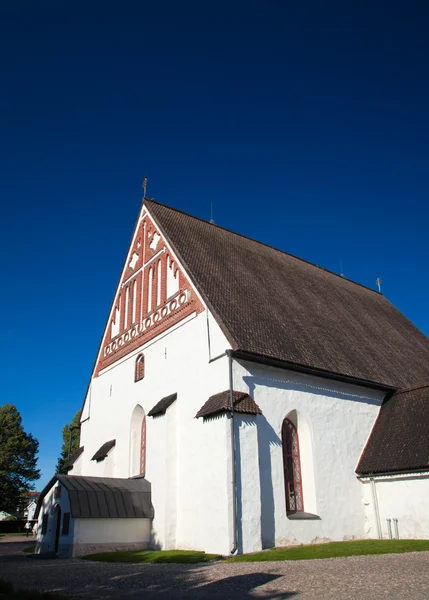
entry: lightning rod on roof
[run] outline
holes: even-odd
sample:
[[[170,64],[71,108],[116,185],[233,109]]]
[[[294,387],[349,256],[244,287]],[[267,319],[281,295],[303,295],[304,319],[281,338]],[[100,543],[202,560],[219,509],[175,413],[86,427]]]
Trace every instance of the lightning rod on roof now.
[[[146,198],[146,192],[147,188],[148,180],[147,174],[146,174],[143,181],[142,187],[144,192],[143,197],[144,198]]]
[[[213,203],[211,203],[211,215],[210,222],[211,224],[215,224],[215,222],[213,218]]]
[[[378,291],[381,295],[382,291],[381,286],[382,281],[380,277],[377,274],[376,283],[376,284],[378,288]]]

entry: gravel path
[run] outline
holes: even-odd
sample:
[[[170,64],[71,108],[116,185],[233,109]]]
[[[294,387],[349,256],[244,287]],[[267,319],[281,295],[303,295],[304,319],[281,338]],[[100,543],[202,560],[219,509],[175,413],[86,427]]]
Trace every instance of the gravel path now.
[[[28,541],[9,541],[4,539],[0,541],[0,576],[11,581],[18,586],[73,594],[85,598],[112,598],[136,600],[188,599],[203,600],[285,599],[314,600],[326,599],[347,600],[387,599],[392,600],[429,600],[429,552],[355,557],[306,561],[193,565],[143,565],[98,563],[74,559],[48,559],[23,555],[22,548],[28,545]]]

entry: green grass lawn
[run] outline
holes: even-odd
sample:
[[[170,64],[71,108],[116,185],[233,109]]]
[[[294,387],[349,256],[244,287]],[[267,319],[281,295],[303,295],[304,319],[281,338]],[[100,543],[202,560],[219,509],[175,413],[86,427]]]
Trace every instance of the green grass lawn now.
[[[0,538],[7,536],[21,537],[25,537],[26,535],[25,531],[24,533],[2,533],[0,534]],[[31,537],[31,531],[28,537]]]
[[[400,553],[422,551],[429,551],[429,540],[359,540],[347,542],[333,542],[324,544],[295,546],[273,549],[251,554],[240,555],[225,559],[223,562],[253,562],[299,560],[318,559],[362,555]],[[147,550],[143,551],[117,552],[94,554],[83,557],[85,559],[106,562],[137,563],[196,563],[222,559],[222,556],[196,551],[173,550],[169,551],[158,551]]]
[[[83,557],[84,559],[105,562],[138,563],[184,563],[188,564],[206,562],[222,557],[214,554],[207,554],[201,551],[194,551],[176,550],[166,551],[144,550],[142,551],[116,552],[103,553],[88,555]]]
[[[359,541],[341,542],[333,542],[324,544],[295,546],[282,548],[273,549],[257,553],[240,555],[228,559],[224,562],[252,562],[298,560],[317,559],[363,555],[399,553],[422,551],[429,551],[429,540],[357,540]]]

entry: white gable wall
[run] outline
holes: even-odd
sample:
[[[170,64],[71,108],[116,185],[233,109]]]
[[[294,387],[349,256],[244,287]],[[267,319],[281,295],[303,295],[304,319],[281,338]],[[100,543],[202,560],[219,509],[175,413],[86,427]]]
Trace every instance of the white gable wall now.
[[[177,400],[167,409],[166,414],[154,418],[146,416],[147,432],[146,479],[152,483],[152,501],[154,506],[153,537],[154,543],[163,548],[192,548],[224,553],[230,550],[230,539],[228,497],[230,483],[226,453],[228,446],[229,432],[227,419],[220,419],[209,427],[200,419],[194,419],[195,415],[210,395],[228,389],[228,368],[226,355],[210,363],[206,312],[202,312],[140,348],[93,379],[84,417],[81,433],[81,444],[85,449],[81,459],[80,475],[128,477],[130,473],[130,426],[132,412],[137,404],[141,405],[146,415],[160,399],[177,392]],[[224,351],[229,345],[215,321],[211,318],[210,337],[217,355]],[[90,460],[103,443],[115,438],[116,444],[105,460],[98,463]],[[145,357],[145,376],[142,381],[134,382],[135,357],[142,351]]]
[[[242,530],[239,535],[242,541],[242,551],[247,552],[263,547],[366,537],[361,485],[355,474],[355,469],[384,397],[382,392],[298,373],[247,363],[234,362],[234,389],[249,393],[264,413],[244,423],[241,418],[236,421],[240,443],[240,455],[238,461],[237,487],[241,498]],[[292,410],[303,416],[307,429],[303,436],[299,428],[304,499],[304,510],[315,514],[320,519],[310,520],[295,520],[287,517],[286,510],[281,433],[282,421]],[[260,469],[255,468],[255,437]],[[256,516],[260,514],[261,530],[254,526]],[[309,451],[301,452],[306,438]]]

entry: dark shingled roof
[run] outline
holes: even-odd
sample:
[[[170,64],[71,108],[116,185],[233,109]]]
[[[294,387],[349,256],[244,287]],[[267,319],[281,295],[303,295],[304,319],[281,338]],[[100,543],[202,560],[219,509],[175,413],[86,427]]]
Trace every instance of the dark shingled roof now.
[[[367,443],[356,470],[361,475],[384,473],[404,472],[425,469],[429,469],[429,383],[421,386],[399,391],[395,393],[383,403],[373,429]]]
[[[153,518],[154,510],[151,501],[151,484],[143,478],[134,478],[130,479],[63,475],[55,475],[41,493],[36,511],[35,518],[37,518],[41,508],[43,499],[55,483],[59,481],[69,492],[69,496],[72,516],[76,518]]]
[[[230,394],[229,389],[225,391],[211,396],[201,408],[196,415],[196,418],[203,417],[207,417],[230,411]],[[253,415],[262,414],[262,411],[252,398],[247,393],[236,391],[234,391],[234,411],[238,413],[253,414]]]
[[[148,416],[155,416],[160,415],[165,413],[167,409],[177,398],[177,392],[161,399],[148,413]]]
[[[84,446],[78,448],[75,452],[71,454],[67,461],[64,464],[64,469],[67,470],[72,470],[74,464],[79,457],[80,457],[84,450]]]
[[[192,281],[214,313],[231,343],[233,348],[283,361],[288,365],[308,368],[321,374],[337,375],[396,389],[405,387],[429,380],[429,339],[421,332],[381,294],[291,255],[145,198],[145,203],[160,229],[175,251]]]
[[[103,460],[107,457],[108,453],[116,444],[116,440],[114,439],[104,443],[94,455],[91,460],[94,460],[98,462]]]

